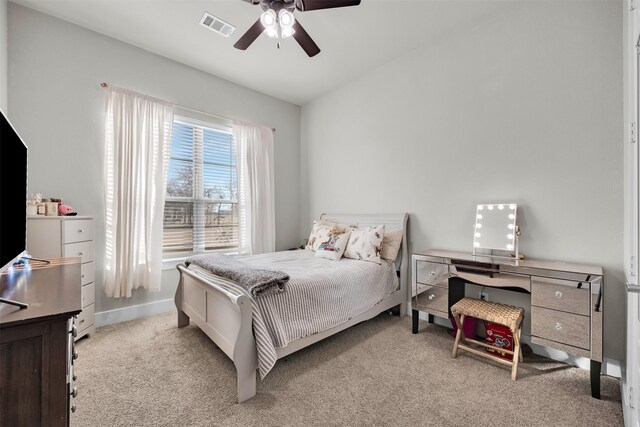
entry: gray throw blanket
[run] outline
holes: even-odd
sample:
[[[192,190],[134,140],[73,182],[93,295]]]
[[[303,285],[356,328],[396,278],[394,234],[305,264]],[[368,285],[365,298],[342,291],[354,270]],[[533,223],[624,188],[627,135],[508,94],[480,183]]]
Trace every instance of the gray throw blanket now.
[[[289,280],[289,275],[284,272],[275,270],[254,267],[228,256],[215,254],[202,254],[193,256],[187,259],[185,263],[187,266],[191,263],[208,270],[217,275],[236,282],[247,290],[252,296],[256,297],[265,294],[285,292],[285,285]]]

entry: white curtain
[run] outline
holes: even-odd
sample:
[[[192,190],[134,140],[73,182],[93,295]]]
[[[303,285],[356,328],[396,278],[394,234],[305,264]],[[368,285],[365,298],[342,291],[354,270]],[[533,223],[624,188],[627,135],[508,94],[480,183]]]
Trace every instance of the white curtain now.
[[[238,176],[239,234],[239,252],[243,254],[255,254],[266,253],[275,251],[275,208],[273,142],[273,133],[271,129],[266,127],[249,125],[244,123],[234,122],[233,130],[236,143],[236,157]]]
[[[160,290],[162,265],[163,211],[173,118],[173,105],[127,90],[109,87],[107,91],[105,129],[105,213],[106,231],[105,290],[108,297],[130,297],[132,289],[141,287],[151,290]]]

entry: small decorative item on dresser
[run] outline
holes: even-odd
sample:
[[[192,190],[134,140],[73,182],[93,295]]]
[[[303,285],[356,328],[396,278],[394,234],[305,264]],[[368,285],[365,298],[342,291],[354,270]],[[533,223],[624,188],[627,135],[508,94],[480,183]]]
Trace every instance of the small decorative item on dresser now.
[[[37,203],[36,203],[32,201],[27,201],[26,209],[27,211],[27,215],[29,216],[33,216],[38,214],[38,209]]]
[[[49,201],[45,203],[46,205],[46,216],[57,216],[58,214],[58,203]]]

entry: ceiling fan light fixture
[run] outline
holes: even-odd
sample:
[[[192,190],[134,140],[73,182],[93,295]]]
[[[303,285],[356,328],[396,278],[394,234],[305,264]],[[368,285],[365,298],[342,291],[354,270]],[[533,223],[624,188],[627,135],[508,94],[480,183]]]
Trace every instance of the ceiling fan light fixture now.
[[[295,22],[295,18],[291,12],[285,9],[281,9],[278,14],[279,22],[282,28],[292,28]]]
[[[270,29],[274,29],[275,30],[277,26],[277,17],[275,11],[274,11],[270,9],[264,12],[263,12],[260,18],[260,21],[267,31]]]
[[[290,27],[282,27],[281,30],[282,34],[282,38],[287,38],[292,36],[295,32],[296,31],[292,28]]]

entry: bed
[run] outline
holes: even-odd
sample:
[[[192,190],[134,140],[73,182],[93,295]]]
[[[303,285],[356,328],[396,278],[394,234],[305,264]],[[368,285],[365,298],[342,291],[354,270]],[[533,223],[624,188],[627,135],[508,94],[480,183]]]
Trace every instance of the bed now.
[[[235,283],[194,265],[178,264],[180,277],[174,300],[178,311],[178,327],[184,327],[193,322],[233,361],[237,372],[237,395],[239,404],[255,396],[257,372],[263,377],[279,359],[399,305],[401,315],[406,314],[408,257],[406,238],[407,214],[382,215],[374,214],[355,215],[323,214],[321,220],[364,227],[385,224],[386,230],[403,228],[403,235],[400,252],[394,264],[385,260],[381,265],[369,262],[347,259],[334,261],[313,257],[313,252],[306,250],[288,251],[238,258],[257,267],[269,267],[287,272],[292,276],[287,286],[287,292],[254,298]]]

